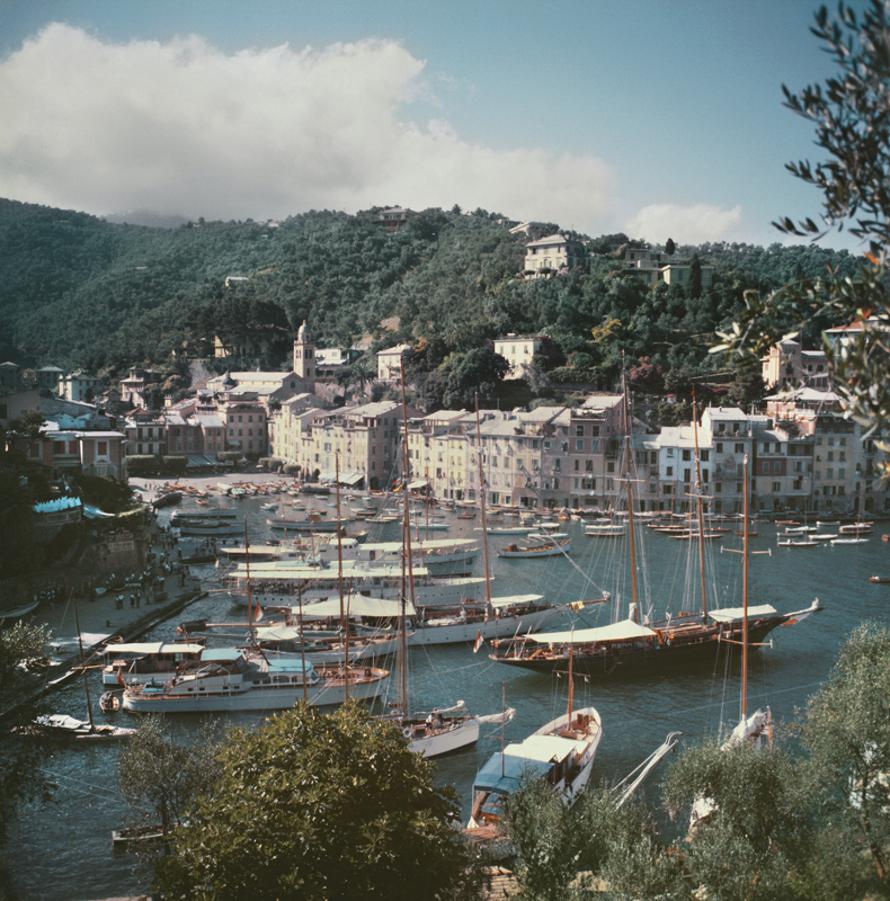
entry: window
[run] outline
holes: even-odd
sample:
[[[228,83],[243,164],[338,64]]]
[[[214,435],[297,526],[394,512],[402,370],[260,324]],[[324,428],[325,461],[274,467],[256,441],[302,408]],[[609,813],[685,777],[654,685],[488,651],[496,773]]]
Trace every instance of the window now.
[[[673,475],[673,466],[669,466],[667,467],[666,468],[666,476],[668,477],[672,477]]]
[[[589,473],[593,472],[593,461],[589,459],[585,461],[585,471]]]
[[[735,446],[735,453],[743,453],[744,451],[744,444],[742,443],[736,443]]]
[[[672,486],[668,484],[663,486],[663,494],[666,495],[670,495],[672,492]]]
[[[717,442],[715,448],[716,453],[721,454],[723,453],[723,443],[721,442]]]
[[[576,427],[576,436],[581,437],[583,437],[584,433],[584,425],[582,424],[577,424]]]
[[[615,470],[615,466],[614,461],[609,461],[607,465],[607,469],[608,473],[614,473]]]
[[[674,448],[667,448],[666,451],[666,456],[670,458],[674,457]]]
[[[583,451],[584,446],[584,442],[583,439],[576,439],[575,445],[576,447],[576,451]]]
[[[714,494],[718,494],[722,493],[722,483],[717,481],[714,485]]]
[[[702,449],[700,452],[700,458],[702,462],[709,462],[709,449]]]
[[[684,449],[682,452],[682,457],[683,461],[690,461],[691,457],[691,455],[689,449]]]
[[[579,473],[580,469],[580,462],[581,461],[576,458],[574,461],[574,471]]]
[[[772,490],[774,493],[778,493],[781,489],[781,484],[778,482],[773,481],[775,482],[772,482]]]
[[[97,455],[104,456],[108,454],[108,441],[97,441]]]
[[[690,468],[684,468],[683,473],[683,480],[686,484],[690,482],[690,478],[691,472]]]

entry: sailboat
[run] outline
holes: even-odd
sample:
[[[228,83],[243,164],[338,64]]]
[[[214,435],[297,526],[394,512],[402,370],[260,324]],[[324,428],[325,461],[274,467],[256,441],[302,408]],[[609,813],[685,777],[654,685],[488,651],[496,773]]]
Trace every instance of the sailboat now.
[[[81,672],[82,672],[87,719],[83,720],[64,714],[47,714],[36,717],[32,723],[18,727],[14,730],[19,734],[79,743],[94,743],[119,740],[131,737],[136,733],[136,729],[108,724],[98,724],[94,721],[88,681],[88,671],[86,666],[76,598],[74,602],[75,624],[77,630]]]
[[[342,663],[314,665],[306,657],[301,627],[299,655],[271,655],[258,645],[247,554],[247,580],[249,640],[246,647],[204,650],[197,664],[185,668],[161,686],[147,683],[126,686],[123,693],[123,708],[136,712],[207,712],[288,709],[301,700],[313,706],[338,706],[350,698],[372,701],[380,695],[390,676],[390,671],[370,666],[356,667],[349,664],[348,635],[345,639]],[[346,617],[342,610],[342,577],[341,573],[341,626]],[[245,546],[249,545],[245,525]]]
[[[768,603],[745,608],[709,608],[705,571],[704,548],[705,534],[702,501],[700,468],[698,460],[697,421],[693,416],[696,451],[696,502],[699,543],[699,571],[701,583],[701,612],[683,612],[650,622],[640,621],[637,587],[637,568],[635,546],[633,489],[631,478],[631,438],[626,386],[624,392],[625,451],[631,586],[631,600],[627,618],[604,626],[568,631],[530,633],[494,642],[490,658],[500,663],[538,671],[551,671],[564,665],[569,653],[575,653],[575,667],[590,675],[605,677],[632,675],[639,672],[665,670],[682,663],[713,660],[718,642],[738,643],[746,629],[752,643],[761,643],[772,630],[781,625],[795,625],[823,608],[817,597],[809,607],[784,614]]]
[[[730,748],[746,742],[756,749],[772,746],[772,719],[769,707],[757,710],[749,716],[747,699],[748,679],[748,658],[750,642],[748,623],[748,595],[749,529],[748,506],[750,490],[748,482],[748,459],[746,454],[743,461],[743,479],[744,495],[743,502],[742,597],[743,620],[741,645],[742,653],[740,705],[740,720],[724,743],[722,748]],[[689,835],[693,836],[700,823],[716,812],[716,805],[712,798],[700,797],[694,801],[690,817]]]
[[[409,660],[407,627],[408,611],[414,608],[414,578],[411,545],[410,498],[407,486],[403,493],[403,516],[402,535],[404,546],[402,561],[401,614],[399,621],[399,696],[396,706],[396,721],[408,741],[409,749],[427,758],[442,756],[475,744],[479,737],[481,722],[505,722],[513,716],[514,710],[485,717],[467,714],[463,700],[448,708],[435,708],[427,713],[411,712],[410,705],[408,675]],[[401,385],[404,435],[403,450],[403,479],[406,487],[410,481],[410,472],[408,423],[404,381],[404,372],[401,374]]]
[[[466,831],[469,837],[479,840],[496,839],[503,831],[504,819],[510,796],[520,788],[524,779],[531,777],[544,779],[565,804],[573,803],[589,782],[595,757],[603,732],[601,718],[593,706],[573,710],[574,690],[573,654],[569,653],[567,712],[545,724],[521,742],[511,743],[498,752],[494,753],[477,773],[473,783],[471,812]]]

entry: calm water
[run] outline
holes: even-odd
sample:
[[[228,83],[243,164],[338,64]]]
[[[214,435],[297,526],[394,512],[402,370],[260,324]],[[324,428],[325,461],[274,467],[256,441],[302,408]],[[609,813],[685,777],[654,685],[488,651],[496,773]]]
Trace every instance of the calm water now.
[[[750,682],[752,704],[770,704],[777,719],[792,717],[825,676],[845,635],[863,619],[890,622],[890,585],[868,585],[869,574],[890,575],[890,547],[880,542],[881,525],[868,544],[807,549],[775,548],[775,528],[760,523],[752,550],[772,548],[772,555],[752,557],[750,603],[771,603],[783,610],[803,608],[819,595],[826,610],[796,626],[773,632],[774,646],[753,655]],[[13,865],[17,887],[24,897],[56,899],[94,898],[135,892],[145,888],[145,878],[132,857],[111,853],[111,830],[126,823],[131,814],[117,792],[118,748],[111,746],[55,751],[44,769],[58,785],[53,802],[26,808],[12,828],[8,852]],[[595,765],[599,779],[621,779],[673,730],[681,730],[688,741],[717,733],[721,725],[738,717],[738,670],[722,658],[712,666],[672,676],[656,676],[621,682],[576,683],[576,704],[594,704],[602,716],[604,735]],[[412,650],[412,695],[415,708],[446,705],[463,698],[475,713],[499,711],[503,692],[518,714],[506,728],[506,740],[521,739],[565,708],[565,681],[492,663],[483,651],[475,656],[468,645]],[[630,585],[621,540],[586,538],[579,523],[564,526],[575,539],[571,563],[563,558],[494,561],[494,595],[537,592],[554,602],[597,596],[599,589],[609,589],[623,617]],[[645,571],[640,594],[654,602],[656,613],[698,605],[698,571],[693,546],[645,531]],[[740,539],[730,536],[708,548],[710,605],[734,606],[740,603],[740,557],[719,552],[719,546],[740,547]],[[476,748],[436,763],[437,779],[455,787],[466,809],[474,773],[500,742],[500,733],[490,727]],[[52,709],[82,716],[84,699],[79,685],[71,685],[52,697]],[[182,618],[228,612],[226,599],[212,594],[193,605]],[[266,531],[259,498],[241,503],[249,518],[253,541],[261,541]],[[579,625],[606,624],[614,611],[599,605],[580,613]],[[473,522],[450,518],[451,531],[432,533],[432,537],[472,536]],[[172,718],[172,729],[186,738],[193,734],[198,717]],[[371,539],[397,539],[399,525],[384,525],[371,532]],[[157,628],[151,638],[172,638],[176,619]],[[242,724],[259,722],[257,715],[231,715],[227,722]],[[119,713],[117,723],[132,725],[135,719]],[[516,538],[494,538],[493,549]],[[208,583],[216,574],[212,568],[204,569]]]

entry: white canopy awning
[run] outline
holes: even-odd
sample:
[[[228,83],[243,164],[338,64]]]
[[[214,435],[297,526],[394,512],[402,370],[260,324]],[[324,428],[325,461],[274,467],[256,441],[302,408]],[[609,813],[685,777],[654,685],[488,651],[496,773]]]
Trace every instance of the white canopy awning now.
[[[358,472],[349,472],[340,476],[340,483],[349,486],[355,486],[364,480],[364,473]]]
[[[543,600],[543,596],[536,594],[527,594],[525,595],[505,596],[495,597],[491,598],[491,605],[496,609],[505,608],[519,605],[523,605],[537,603]]]
[[[389,618],[401,616],[402,604],[401,599],[391,599],[375,598],[362,595],[352,595],[344,598],[344,609],[348,610],[348,616]],[[322,601],[303,605],[303,616],[307,619],[336,617],[340,616],[340,601],[338,596]],[[406,613],[410,616],[415,615],[416,611],[411,603],[406,601],[405,605]],[[300,611],[300,607],[291,607],[292,611],[298,615]]]
[[[149,642],[135,642],[131,643],[122,643],[105,645],[104,652],[108,654],[139,654],[143,655],[158,654],[196,654],[202,652],[204,648],[203,644],[191,643]]]
[[[427,479],[419,479],[409,482],[408,486],[407,486],[409,490],[417,490],[428,487],[429,483]]]
[[[732,608],[720,608],[709,611],[709,617],[719,623],[729,623],[742,621],[744,617],[744,611],[742,607],[736,607]],[[772,605],[766,604],[764,605],[748,606],[748,619],[775,614],[778,612]]]
[[[526,637],[539,643],[548,644],[585,644],[595,642],[603,642],[629,640],[639,638],[655,637],[655,632],[647,627],[627,619],[601,627],[554,632],[545,632],[526,635]]]

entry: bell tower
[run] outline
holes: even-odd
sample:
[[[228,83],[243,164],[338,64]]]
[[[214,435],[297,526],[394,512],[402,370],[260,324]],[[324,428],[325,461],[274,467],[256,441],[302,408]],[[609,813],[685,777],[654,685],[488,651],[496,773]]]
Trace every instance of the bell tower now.
[[[316,378],[316,368],[313,344],[308,339],[306,333],[306,324],[305,319],[297,331],[293,344],[293,371],[304,381],[312,383]]]

